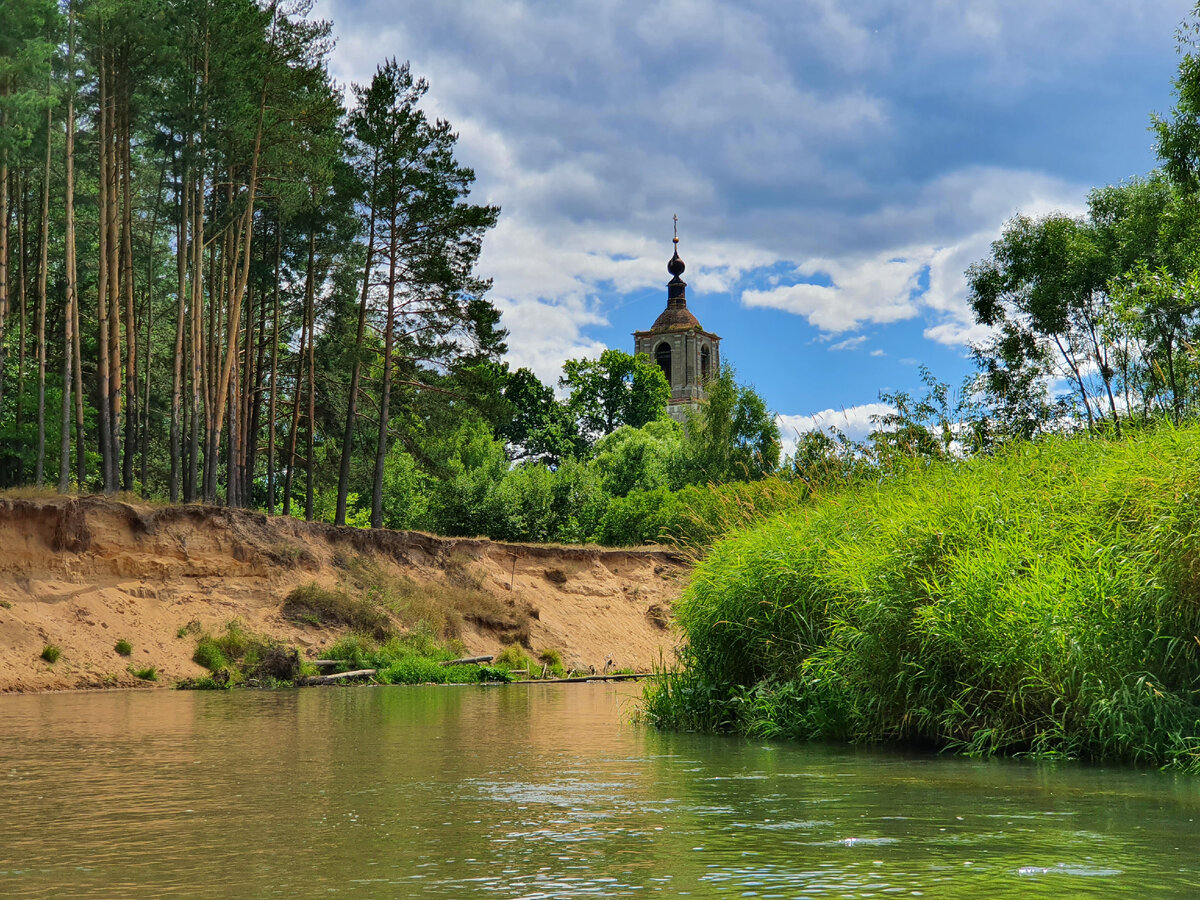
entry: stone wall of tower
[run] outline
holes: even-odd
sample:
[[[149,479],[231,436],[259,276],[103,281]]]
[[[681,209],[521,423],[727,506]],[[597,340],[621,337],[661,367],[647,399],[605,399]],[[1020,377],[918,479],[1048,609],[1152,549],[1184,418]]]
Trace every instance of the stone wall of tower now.
[[[668,377],[671,390],[667,413],[681,422],[686,418],[686,410],[704,396],[704,382],[720,371],[720,337],[697,329],[679,332],[635,332],[635,353],[643,353],[656,363],[660,358],[659,350],[665,344],[670,350],[670,371]]]

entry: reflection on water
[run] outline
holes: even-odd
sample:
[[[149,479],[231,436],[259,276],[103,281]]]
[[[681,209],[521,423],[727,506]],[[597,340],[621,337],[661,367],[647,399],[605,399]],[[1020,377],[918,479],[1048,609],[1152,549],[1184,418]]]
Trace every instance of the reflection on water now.
[[[1200,817],[1200,779],[1149,772],[1007,762],[980,762],[654,732],[628,723],[631,687],[549,686],[348,688],[264,693],[106,693],[0,697],[0,895],[204,896],[265,895],[424,896],[514,898],[661,896],[844,897],[1033,897],[1196,896],[1200,889],[1196,818]]]

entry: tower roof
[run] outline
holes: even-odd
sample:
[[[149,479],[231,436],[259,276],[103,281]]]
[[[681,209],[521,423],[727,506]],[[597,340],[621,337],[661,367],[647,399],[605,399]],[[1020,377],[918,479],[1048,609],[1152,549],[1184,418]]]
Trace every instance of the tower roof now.
[[[680,277],[687,267],[678,252],[679,239],[677,229],[678,216],[674,216],[675,232],[673,237],[674,253],[667,265],[667,271],[673,276],[668,284],[668,296],[667,307],[654,322],[650,332],[684,331],[701,328],[700,323],[686,307],[686,283]]]

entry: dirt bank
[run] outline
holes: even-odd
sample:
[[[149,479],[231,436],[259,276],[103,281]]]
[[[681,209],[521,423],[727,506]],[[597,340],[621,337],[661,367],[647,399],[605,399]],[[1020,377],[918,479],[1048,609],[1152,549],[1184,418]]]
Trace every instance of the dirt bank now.
[[[496,653],[506,641],[517,641],[536,651],[552,647],[573,667],[647,667],[673,655],[673,640],[664,623],[686,577],[686,562],[668,551],[510,545],[482,539],[451,539],[410,532],[367,531],[199,505],[153,506],[92,498],[0,499],[0,691],[31,691],[141,684],[128,670],[156,667],[161,685],[204,672],[191,660],[196,638],[180,632],[191,622],[215,632],[233,619],[315,656],[346,629],[308,624],[283,614],[284,600],[294,588],[312,582],[351,593],[364,591],[364,576],[401,583],[474,654]],[[51,665],[39,657],[47,643],[61,648],[61,659]],[[119,639],[132,644],[132,655],[124,658],[113,649]]]

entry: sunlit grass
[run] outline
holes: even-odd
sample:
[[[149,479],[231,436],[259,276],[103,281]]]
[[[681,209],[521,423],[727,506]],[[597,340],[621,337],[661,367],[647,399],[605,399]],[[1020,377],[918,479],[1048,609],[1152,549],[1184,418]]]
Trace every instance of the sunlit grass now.
[[[643,714],[666,727],[735,730],[758,736],[915,743],[979,755],[1003,753],[1119,760],[1195,768],[1200,735],[1200,428],[1163,429],[1122,441],[1054,439],[1023,445],[994,458],[936,465],[815,501],[718,543],[698,567],[674,614],[687,639],[684,672],[649,686]]]

